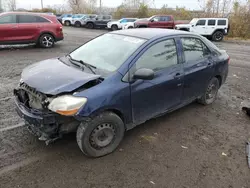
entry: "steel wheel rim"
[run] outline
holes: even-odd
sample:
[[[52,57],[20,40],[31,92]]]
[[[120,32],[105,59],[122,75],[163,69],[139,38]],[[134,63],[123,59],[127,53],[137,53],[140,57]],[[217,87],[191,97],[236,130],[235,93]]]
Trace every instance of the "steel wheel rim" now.
[[[209,104],[210,103],[214,101],[218,91],[218,83],[215,81],[213,81],[208,87],[206,93],[206,100]]]
[[[44,38],[43,36],[42,42],[45,47],[51,47],[53,44],[53,38],[50,36],[45,36]]]
[[[116,132],[114,126],[112,124],[108,123],[104,123],[96,127],[92,132],[90,136],[90,143],[93,148],[97,149],[101,149],[108,146],[114,142],[116,136]]]

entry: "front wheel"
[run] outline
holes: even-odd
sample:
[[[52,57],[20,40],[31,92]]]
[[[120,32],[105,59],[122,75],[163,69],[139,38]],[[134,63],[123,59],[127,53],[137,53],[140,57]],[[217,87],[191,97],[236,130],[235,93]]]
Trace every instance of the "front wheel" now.
[[[122,140],[125,132],[124,124],[120,117],[115,114],[111,112],[105,112],[101,114],[100,114],[95,117],[90,121],[86,122],[82,122],[77,131],[77,142],[79,147],[84,154],[90,157],[100,157],[108,154],[113,152],[118,146]]]
[[[90,22],[91,23],[87,23],[87,28],[90,29],[94,29],[94,24]]]
[[[133,29],[133,26],[129,26],[128,29]]]
[[[65,21],[64,24],[66,26],[70,26],[71,25],[70,21]]]
[[[216,42],[219,42],[223,40],[224,36],[223,32],[221,31],[216,31],[212,36],[212,40]]]
[[[220,86],[219,80],[215,77],[211,79],[207,87],[205,92],[201,98],[197,100],[199,101],[198,102],[204,105],[208,105],[213,103],[215,100],[217,96],[218,91]]]
[[[81,27],[81,23],[77,21],[75,24],[75,27]]]
[[[114,31],[118,30],[118,26],[116,25],[112,25],[111,28],[112,31]]]

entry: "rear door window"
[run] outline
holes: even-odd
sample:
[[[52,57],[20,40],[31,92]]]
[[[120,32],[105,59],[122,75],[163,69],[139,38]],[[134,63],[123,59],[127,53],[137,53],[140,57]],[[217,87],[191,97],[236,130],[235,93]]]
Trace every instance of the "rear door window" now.
[[[30,15],[18,15],[18,19],[19,23],[36,23],[37,21],[36,16]]]
[[[208,26],[215,26],[216,22],[216,20],[208,20]]]
[[[221,26],[225,26],[226,24],[226,20],[218,20],[218,21],[217,25]]]
[[[42,17],[38,16],[36,16],[36,21],[40,23],[49,23],[50,21]]]
[[[181,38],[185,59],[187,63],[195,63],[200,60],[204,58],[208,55],[210,54],[210,50],[207,47],[200,39],[189,37],[184,37],[186,38]]]
[[[16,16],[17,15],[10,14],[12,15],[8,15],[2,16],[0,18],[0,24],[13,24],[17,23]]]

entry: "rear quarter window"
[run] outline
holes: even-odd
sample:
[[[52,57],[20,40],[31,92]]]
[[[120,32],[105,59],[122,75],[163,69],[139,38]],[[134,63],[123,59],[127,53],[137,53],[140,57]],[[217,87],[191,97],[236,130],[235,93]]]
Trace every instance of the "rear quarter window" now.
[[[39,23],[49,23],[50,21],[42,17],[38,16],[36,16],[36,21]]]
[[[221,26],[225,26],[226,24],[226,20],[218,20],[218,21],[217,25]]]

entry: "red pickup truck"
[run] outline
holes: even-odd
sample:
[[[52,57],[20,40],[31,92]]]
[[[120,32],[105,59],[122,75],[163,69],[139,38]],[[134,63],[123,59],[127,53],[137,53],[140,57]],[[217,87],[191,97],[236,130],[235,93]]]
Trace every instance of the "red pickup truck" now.
[[[155,15],[149,18],[144,19],[140,19],[134,23],[134,27],[137,28],[144,28],[148,27],[153,28],[159,28],[174,29],[176,24],[186,24],[190,22],[187,20],[180,21],[175,21],[173,16],[171,15]]]

